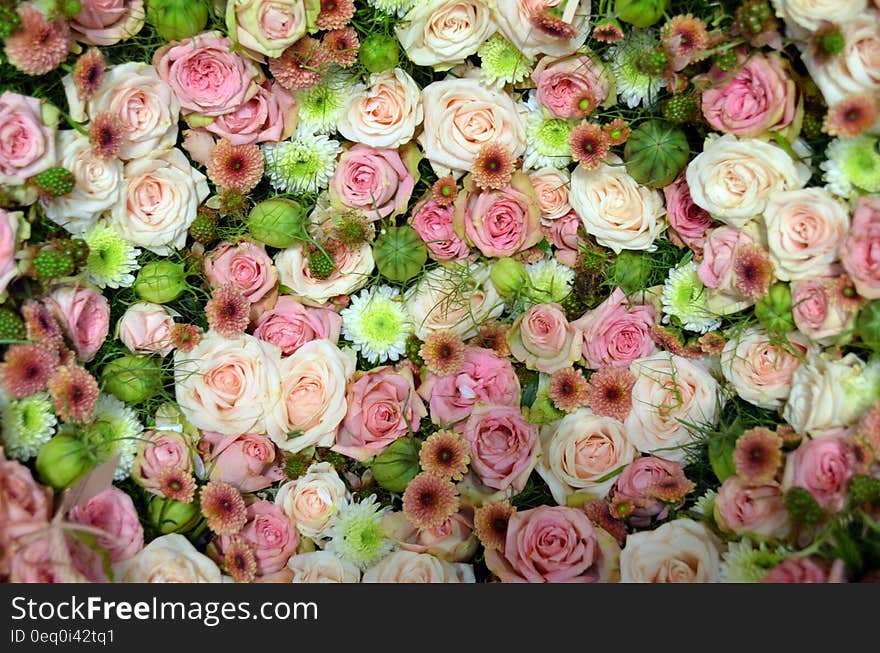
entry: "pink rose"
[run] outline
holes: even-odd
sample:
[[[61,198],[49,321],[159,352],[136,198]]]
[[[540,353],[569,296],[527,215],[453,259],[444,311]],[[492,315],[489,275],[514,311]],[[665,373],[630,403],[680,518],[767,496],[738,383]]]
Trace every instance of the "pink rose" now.
[[[511,487],[517,492],[522,490],[535,465],[540,448],[537,426],[528,422],[518,407],[485,405],[479,405],[473,409],[470,417],[464,425],[462,435],[470,444],[471,467],[484,485],[497,490],[506,490]]]
[[[544,583],[549,582],[594,582],[600,580],[600,559],[602,555],[598,534],[591,521],[583,511],[563,506],[540,506],[536,508],[515,513],[509,520],[503,553],[493,550],[486,551],[486,562],[491,571],[504,582]]]
[[[852,279],[859,294],[868,299],[880,299],[880,197],[860,196],[853,217],[851,228],[843,242],[840,251],[841,264]]]
[[[106,534],[97,536],[97,545],[109,551],[111,561],[115,563],[131,558],[144,547],[144,535],[135,506],[130,496],[120,489],[111,486],[85,502],[74,507],[69,514],[70,520],[74,523],[101,529]]]
[[[710,71],[709,78],[720,85],[704,91],[702,95],[702,112],[708,123],[719,131],[730,133],[742,138],[752,138],[760,136],[771,130],[783,131],[788,128],[795,133],[799,130],[803,114],[803,106],[795,83],[781,57],[775,54],[765,56],[756,52],[748,58],[744,64],[732,77],[715,67]]]
[[[387,513],[381,521],[387,536],[398,544],[401,549],[418,553],[427,553],[450,562],[465,562],[470,560],[478,547],[478,541],[473,530],[473,511],[469,510],[467,515],[462,512],[455,513],[441,525],[431,529],[421,530],[413,526],[402,512]]]
[[[667,209],[667,218],[671,231],[670,235],[679,239],[682,243],[701,255],[708,230],[717,225],[708,212],[694,203],[684,174],[680,174],[674,182],[663,188]]]
[[[470,253],[468,246],[455,232],[453,224],[453,218],[454,210],[452,206],[441,207],[434,199],[428,199],[419,206],[411,217],[411,225],[426,244],[429,252],[433,258],[440,261],[466,258]]]
[[[776,485],[750,486],[736,476],[729,476],[719,488],[715,503],[715,517],[721,528],[741,536],[750,536],[758,538],[780,539],[786,537],[790,528],[788,511],[783,500],[783,491]]]
[[[656,317],[654,308],[650,305],[630,303],[621,289],[617,287],[609,298],[571,324],[583,331],[583,355],[589,368],[596,369],[608,366],[627,365],[634,360],[649,356],[657,350],[652,337],[652,330]]]
[[[668,517],[669,504],[658,499],[655,493],[655,489],[662,486],[663,482],[681,478],[684,474],[681,463],[654,456],[645,456],[637,458],[624,468],[618,477],[611,494],[613,506],[633,506],[627,520],[635,526],[641,528],[649,526],[653,522],[663,521]]]
[[[740,398],[763,408],[776,409],[781,408],[790,394],[794,375],[808,350],[808,341],[798,333],[789,334],[785,345],[778,344],[765,330],[752,326],[729,340],[723,348],[720,361],[722,373]]]
[[[330,198],[345,207],[363,211],[368,218],[373,220],[399,214],[405,210],[416,182],[396,150],[374,148],[358,143],[340,155],[335,172],[329,183]]]
[[[19,221],[23,214],[19,212],[8,212],[0,207],[0,296],[4,293],[8,284],[18,273],[15,257],[18,249],[17,242],[17,236]]]
[[[44,123],[41,112],[41,102],[35,98],[6,91],[0,94],[0,184],[16,185],[24,183],[28,178],[46,170],[55,164],[55,149],[54,130]]]
[[[844,573],[844,565],[842,560],[836,560],[830,566],[814,557],[804,558],[789,557],[770,570],[760,582],[765,583],[840,583],[845,582]]]
[[[792,298],[792,311],[795,323],[799,331],[811,339],[826,342],[842,334],[851,327],[857,311],[857,307],[844,304],[835,299],[840,286],[840,279],[836,277],[820,276],[792,282],[790,286]]]
[[[550,167],[546,167],[538,170],[530,171],[529,176],[536,194],[541,211],[541,222],[546,226],[571,213],[572,209],[568,197],[569,193],[570,177],[567,171]]]
[[[465,180],[465,189],[460,193],[455,204],[454,223],[458,236],[464,236],[487,257],[503,257],[510,256],[535,245],[542,239],[540,224],[540,209],[535,192],[528,177],[521,173],[515,173],[510,185],[500,190],[478,190],[470,179]]]
[[[160,48],[154,53],[153,62],[162,80],[171,87],[184,111],[210,116],[216,116],[229,113],[256,94],[262,74],[255,62],[233,51],[233,42],[218,32],[204,32],[182,41],[173,41]]]
[[[560,218],[553,220],[549,227],[544,226],[544,234],[550,242],[556,249],[554,253],[559,262],[570,267],[575,267],[579,253],[579,239],[578,232],[581,222],[577,214],[572,211]]]
[[[193,467],[192,454],[185,435],[176,431],[150,430],[142,434],[137,445],[137,451],[133,465],[131,474],[134,481],[152,493],[160,495],[159,477],[163,470],[170,469],[178,469],[188,472],[192,471]]]
[[[536,304],[516,319],[508,332],[508,341],[511,352],[515,359],[526,364],[527,368],[550,374],[558,370],[568,367],[580,357],[582,338],[582,331],[569,323],[559,304]]]
[[[104,559],[99,553],[72,535],[66,533],[58,527],[51,527],[34,521],[16,530],[14,549],[10,563],[10,581],[16,583],[63,583],[108,582],[104,569]]]
[[[333,450],[361,461],[379,454],[395,440],[409,433],[418,431],[422,417],[428,414],[415,390],[412,372],[408,367],[395,368],[388,366],[382,366],[356,376],[347,389],[347,413],[339,430]]]
[[[205,129],[210,132],[226,139],[234,145],[267,142],[277,142],[291,136],[296,129],[297,119],[297,103],[291,94],[277,83],[260,85],[255,95],[230,112],[216,117]]]
[[[465,348],[464,360],[458,371],[453,374],[441,377],[429,372],[417,391],[429,404],[431,418],[434,423],[442,425],[450,425],[465,420],[471,413],[475,404],[480,403],[508,406],[518,406],[520,399],[520,384],[512,365],[507,359],[500,357],[491,350],[474,347]]]
[[[18,461],[6,459],[1,447],[0,449],[0,530],[5,530],[14,524],[34,521],[39,522],[48,522],[51,516],[53,495],[51,489],[37,483],[34,479],[30,470]]]
[[[71,21],[70,26],[77,40],[90,45],[108,46],[130,38],[138,33],[143,26],[145,17],[144,0],[81,0],[81,10]]]
[[[256,500],[247,507],[247,521],[241,531],[234,536],[222,535],[214,541],[220,557],[235,538],[242,540],[251,547],[256,559],[257,568],[256,572],[257,576],[267,576],[282,570],[291,556],[295,554],[300,541],[295,526],[279,507],[267,500]]]
[[[90,361],[101,347],[109,331],[110,308],[107,299],[101,294],[89,288],[74,286],[61,286],[50,293],[45,301],[63,328],[77,353],[77,357],[83,361]]]
[[[837,512],[845,507],[848,482],[853,473],[853,457],[852,446],[846,438],[838,435],[829,435],[805,441],[787,457],[782,487],[784,491],[796,486],[808,490],[815,500],[825,509]]]
[[[174,321],[172,316],[164,306],[147,302],[138,302],[129,307],[117,323],[117,331],[119,339],[133,353],[149,354],[157,353],[164,357],[174,348],[171,339],[174,326]]]
[[[738,247],[755,243],[753,237],[747,233],[736,228],[724,226],[713,230],[708,235],[705,242],[703,252],[703,259],[697,270],[698,277],[706,287],[724,291],[734,289],[734,277],[733,266],[735,253]]]
[[[279,298],[273,308],[261,314],[256,321],[253,336],[278,346],[285,357],[291,355],[306,343],[314,340],[323,339],[329,340],[334,344],[338,343],[342,321],[338,313],[330,309],[306,307],[289,296],[285,295]]]
[[[591,112],[604,102],[609,94],[611,77],[604,68],[587,55],[580,55],[561,58],[543,57],[538,63],[530,77],[537,87],[537,99],[555,118],[570,119],[581,117]],[[589,106],[584,110],[579,110],[577,105],[583,100],[589,100]]]
[[[205,275],[209,283],[214,287],[231,284],[239,288],[251,303],[256,303],[274,288],[278,280],[278,275],[271,258],[266,254],[264,245],[245,238],[237,243],[221,242],[204,258]]]
[[[255,434],[225,435],[209,431],[202,431],[202,439],[198,447],[202,450],[210,479],[227,483],[238,488],[241,492],[248,493],[264,489],[273,483],[283,478],[283,472],[280,466],[281,461],[271,440],[265,436]]]

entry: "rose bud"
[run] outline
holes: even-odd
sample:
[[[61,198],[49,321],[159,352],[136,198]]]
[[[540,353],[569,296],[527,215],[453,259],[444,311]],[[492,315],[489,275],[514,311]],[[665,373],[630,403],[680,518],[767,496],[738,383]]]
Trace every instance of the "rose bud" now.
[[[194,528],[201,519],[200,507],[197,501],[185,503],[157,495],[150,498],[147,509],[147,522],[161,534],[178,533],[184,533]]]

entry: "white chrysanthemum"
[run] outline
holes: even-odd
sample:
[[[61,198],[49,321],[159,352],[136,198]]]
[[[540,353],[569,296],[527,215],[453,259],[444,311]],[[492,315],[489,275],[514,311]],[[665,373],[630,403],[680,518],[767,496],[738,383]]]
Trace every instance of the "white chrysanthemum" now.
[[[574,125],[570,122],[562,119],[552,118],[537,101],[534,90],[530,95],[525,107],[528,111],[526,122],[526,149],[524,155],[524,166],[529,169],[539,169],[545,167],[565,168],[572,160],[569,137]]]
[[[661,88],[667,85],[665,81],[646,74],[639,70],[637,63],[642,55],[653,48],[655,44],[654,33],[650,30],[644,29],[635,29],[626,39],[608,49],[606,57],[615,80],[618,96],[631,108],[635,108],[640,104],[647,106],[656,98]]]
[[[515,84],[520,82],[530,75],[533,69],[533,62],[523,55],[521,51],[500,33],[496,33],[484,42],[477,51],[481,61],[481,75],[484,81],[490,84]]]
[[[356,81],[351,74],[340,71],[336,71],[326,75],[320,84],[312,88],[298,91],[296,95],[298,106],[298,129],[303,133],[330,134],[336,131],[337,122],[342,113],[348,106],[357,87]]]
[[[554,258],[542,259],[534,263],[527,264],[525,268],[530,281],[531,288],[529,293],[530,299],[539,303],[560,302],[570,293],[575,276],[573,269],[560,263]]]
[[[303,193],[320,191],[326,187],[335,169],[336,159],[341,150],[340,143],[322,134],[312,134],[298,130],[291,140],[277,143],[266,143],[261,147],[265,158],[265,174],[273,188],[281,192]]]
[[[692,331],[703,334],[719,327],[721,323],[720,318],[708,309],[708,291],[697,275],[697,265],[692,260],[671,270],[664,285],[661,298],[664,314],[663,322],[668,324],[672,318],[676,318],[683,328]]]
[[[422,0],[367,0],[367,4],[381,12],[391,15],[397,15],[402,18],[417,2]]]
[[[880,192],[880,155],[877,138],[869,136],[863,136],[858,138],[834,139],[826,149],[826,160],[819,165],[824,172],[823,178],[829,191],[843,198],[854,199],[859,193],[859,188],[871,192]]]
[[[698,498],[692,507],[691,511],[705,518],[711,517],[714,512],[715,501],[717,497],[717,491],[710,489]]]
[[[86,263],[86,270],[89,280],[101,288],[122,288],[131,286],[135,280],[134,272],[139,269],[137,259],[141,251],[125,240],[115,228],[107,224],[99,223],[90,228],[84,235],[84,240],[88,247],[88,255]]]
[[[723,582],[734,583],[756,583],[761,581],[771,569],[784,560],[790,555],[790,551],[782,547],[769,548],[766,543],[761,543],[757,547],[746,537],[744,540],[729,542],[727,551],[722,554],[720,573]]]
[[[138,442],[143,431],[143,425],[138,421],[135,411],[113,396],[101,393],[96,405],[92,422],[88,428],[87,438],[104,460],[109,460],[119,453],[120,457],[113,479],[120,482],[129,476],[136,452]]]
[[[357,503],[344,503],[340,505],[330,527],[325,533],[329,538],[324,550],[333,552],[338,556],[364,570],[377,563],[394,549],[394,543],[386,537],[381,518],[388,510],[377,503],[375,494]]]
[[[407,337],[412,333],[412,325],[398,291],[390,286],[379,286],[364,290],[352,297],[350,306],[341,311],[343,335],[352,343],[352,348],[359,352],[370,363],[380,363],[388,360],[396,361],[404,354]]]
[[[54,415],[52,401],[47,394],[41,393],[17,400],[13,400],[4,393],[0,391],[0,409],[2,442],[5,453],[9,457],[24,461],[34,457],[42,445],[50,440],[54,433],[58,418]]]

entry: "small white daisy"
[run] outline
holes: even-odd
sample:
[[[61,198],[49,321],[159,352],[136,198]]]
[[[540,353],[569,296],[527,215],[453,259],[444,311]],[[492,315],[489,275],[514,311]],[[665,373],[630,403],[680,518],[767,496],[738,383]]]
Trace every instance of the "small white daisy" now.
[[[651,50],[655,44],[654,34],[651,30],[643,29],[636,29],[620,43],[608,48],[606,59],[613,74],[619,96],[631,109],[640,105],[647,106],[656,99],[660,90],[666,85],[665,81],[644,73],[637,66],[639,58],[647,51]]]
[[[340,505],[336,514],[332,519],[330,528],[325,533],[329,539],[325,549],[350,562],[363,570],[377,563],[395,548],[394,543],[386,537],[381,518],[388,510],[377,503],[375,494],[366,499],[356,503],[347,502]]]
[[[343,322],[342,329],[344,335],[368,362],[375,364],[389,360],[396,361],[404,354],[407,337],[412,333],[412,325],[399,293],[395,288],[383,285],[364,290],[352,297],[350,306],[340,312]]]

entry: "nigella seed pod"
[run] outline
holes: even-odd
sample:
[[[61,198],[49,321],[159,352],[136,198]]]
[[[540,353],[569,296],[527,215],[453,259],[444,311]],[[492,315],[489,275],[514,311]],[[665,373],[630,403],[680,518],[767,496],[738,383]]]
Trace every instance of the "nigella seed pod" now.
[[[687,164],[690,152],[689,144],[683,131],[668,123],[660,120],[649,120],[634,130],[627,141],[624,152],[624,158],[627,171],[638,183],[656,188],[661,188],[670,184]]]

